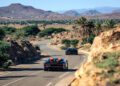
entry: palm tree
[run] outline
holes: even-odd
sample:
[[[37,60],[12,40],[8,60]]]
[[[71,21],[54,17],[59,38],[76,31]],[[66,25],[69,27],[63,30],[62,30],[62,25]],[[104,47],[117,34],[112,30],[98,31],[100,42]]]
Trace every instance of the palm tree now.
[[[76,21],[76,24],[82,25],[81,26],[83,29],[85,25],[87,21],[88,20],[84,17],[80,17],[82,18],[78,18],[80,19]]]
[[[86,35],[91,36],[89,35],[93,34],[94,30],[94,22],[92,21],[87,21],[85,25],[86,29]]]
[[[103,23],[103,27],[106,29],[104,30],[108,30],[114,28],[116,24],[113,20],[107,20]]]
[[[102,32],[102,26],[100,22],[95,22],[94,24],[95,28],[95,32],[94,30],[95,35],[99,35],[100,32]]]
[[[87,21],[88,20],[84,17],[82,17],[78,19],[75,23],[81,26],[81,27],[78,32],[80,32],[81,36],[83,36],[84,37],[86,30],[85,26]]]

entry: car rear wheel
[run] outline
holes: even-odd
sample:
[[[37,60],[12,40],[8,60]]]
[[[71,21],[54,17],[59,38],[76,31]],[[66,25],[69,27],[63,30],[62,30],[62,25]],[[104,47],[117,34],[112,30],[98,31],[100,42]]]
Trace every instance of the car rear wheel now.
[[[48,71],[49,69],[45,67],[44,70],[44,71]]]

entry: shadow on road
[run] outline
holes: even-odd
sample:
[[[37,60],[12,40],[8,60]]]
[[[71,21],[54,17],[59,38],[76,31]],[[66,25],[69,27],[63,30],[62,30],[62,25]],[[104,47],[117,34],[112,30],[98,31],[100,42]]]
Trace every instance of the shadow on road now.
[[[78,69],[69,69],[67,70],[50,70],[47,72],[51,71],[49,72],[74,72]]]
[[[67,71],[69,72],[73,72],[77,70],[78,69],[69,69]]]
[[[11,71],[36,71],[45,70],[42,68],[11,68],[7,70]]]
[[[0,80],[7,80],[13,78],[19,78],[32,77],[36,75],[32,75],[26,76],[28,75],[23,75],[19,76],[20,75],[16,76],[0,76]]]

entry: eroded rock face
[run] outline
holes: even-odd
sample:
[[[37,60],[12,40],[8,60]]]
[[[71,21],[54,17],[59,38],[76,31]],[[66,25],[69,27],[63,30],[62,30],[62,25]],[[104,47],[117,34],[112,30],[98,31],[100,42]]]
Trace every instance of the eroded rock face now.
[[[40,51],[37,51],[33,45],[28,41],[22,41],[19,43],[15,41],[11,41],[11,46],[9,51],[10,57],[14,63],[14,64],[25,63],[29,62],[36,59],[40,57],[39,54],[40,56]]]
[[[95,39],[91,48],[91,50],[87,60],[85,63],[83,63],[79,70],[76,71],[75,76],[76,77],[70,85],[71,86],[119,86],[120,84],[120,77],[118,75],[120,75],[120,73],[115,73],[114,77],[116,80],[118,78],[117,84],[112,85],[110,79],[110,78],[103,77],[100,75],[104,73],[102,72],[104,72],[108,73],[106,72],[112,71],[108,69],[103,69],[96,67],[96,64],[95,66],[94,61],[97,59],[99,61],[103,59],[106,59],[105,58],[105,57],[103,58],[103,54],[106,52],[115,52],[120,51],[120,28],[116,28],[116,29],[106,32],[101,33],[101,35],[95,38]],[[120,64],[115,68],[116,71],[120,71]],[[119,63],[120,63],[119,59],[120,59],[120,58],[118,59]],[[115,78],[116,76],[118,77],[116,78]]]

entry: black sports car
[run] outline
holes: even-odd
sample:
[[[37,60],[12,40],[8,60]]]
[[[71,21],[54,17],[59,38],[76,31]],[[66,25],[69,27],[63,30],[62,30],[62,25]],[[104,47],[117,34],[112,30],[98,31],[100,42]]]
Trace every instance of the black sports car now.
[[[78,50],[75,48],[68,48],[67,50],[66,48],[65,54],[68,55],[78,55]]]
[[[68,61],[62,58],[49,58],[49,59],[45,61],[44,66],[44,71],[55,70],[68,70]]]

